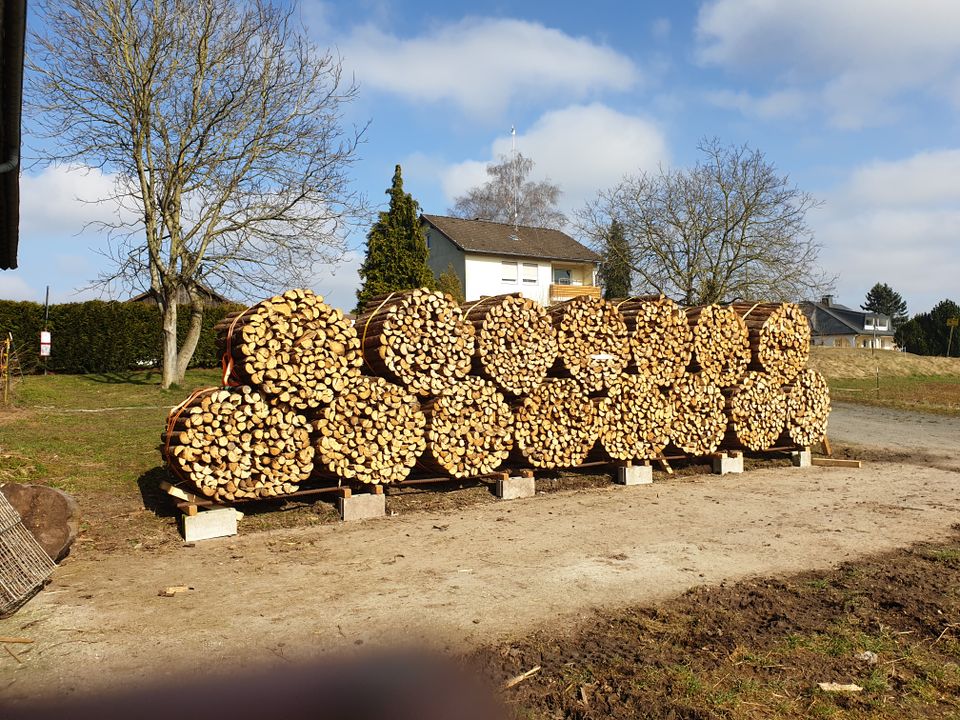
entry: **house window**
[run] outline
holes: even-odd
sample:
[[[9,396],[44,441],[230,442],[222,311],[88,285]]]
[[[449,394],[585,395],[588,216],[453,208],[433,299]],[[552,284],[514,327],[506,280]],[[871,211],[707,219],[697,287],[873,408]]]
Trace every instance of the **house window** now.
[[[518,278],[518,262],[510,262],[504,261],[502,264],[502,282],[507,283],[516,283]]]
[[[569,269],[553,268],[553,280],[555,284],[562,285],[570,285],[572,281],[571,271]]]
[[[538,280],[538,265],[534,263],[523,263],[523,284],[537,284]]]
[[[869,317],[864,320],[864,330],[870,330],[874,329],[874,319]]]

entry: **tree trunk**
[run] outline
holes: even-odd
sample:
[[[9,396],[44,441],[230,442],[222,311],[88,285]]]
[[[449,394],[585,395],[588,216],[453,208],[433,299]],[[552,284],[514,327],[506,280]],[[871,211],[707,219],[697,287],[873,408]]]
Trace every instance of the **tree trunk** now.
[[[162,319],[161,380],[161,387],[166,389],[182,380],[177,374],[177,305],[176,290],[174,290],[173,297],[160,299],[160,307]]]
[[[191,307],[190,323],[185,337],[176,357],[176,384],[182,384],[187,369],[195,351],[201,333],[203,316],[203,308],[202,301],[195,300]]]

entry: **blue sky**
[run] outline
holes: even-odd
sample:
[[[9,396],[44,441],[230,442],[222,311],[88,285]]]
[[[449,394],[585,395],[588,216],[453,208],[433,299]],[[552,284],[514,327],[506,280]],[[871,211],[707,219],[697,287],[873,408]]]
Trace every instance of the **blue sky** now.
[[[906,298],[910,313],[925,311],[945,296],[960,302],[960,19],[958,0],[706,0],[702,2],[502,2],[498,3],[357,1],[338,3],[304,1],[301,16],[313,40],[338,52],[360,86],[359,99],[348,109],[348,122],[371,122],[354,173],[356,186],[375,204],[383,203],[395,163],[403,165],[405,184],[426,212],[444,214],[455,196],[484,180],[484,165],[510,148],[510,128],[515,125],[519,150],[536,162],[535,175],[561,185],[563,209],[570,213],[626,174],[694,163],[698,140],[705,136],[761,149],[780,171],[824,203],[808,219],[822,246],[821,267],[838,275],[837,301],[856,307],[874,282],[888,282]],[[82,227],[106,211],[104,206],[77,201],[104,196],[111,185],[109,176],[52,168],[23,175],[20,270],[0,274],[0,298],[41,300],[48,283],[55,302],[94,297],[99,292],[83,289],[106,261],[98,253],[100,234]],[[350,239],[354,250],[337,269],[318,268],[314,288],[338,306],[353,307],[363,235]]]

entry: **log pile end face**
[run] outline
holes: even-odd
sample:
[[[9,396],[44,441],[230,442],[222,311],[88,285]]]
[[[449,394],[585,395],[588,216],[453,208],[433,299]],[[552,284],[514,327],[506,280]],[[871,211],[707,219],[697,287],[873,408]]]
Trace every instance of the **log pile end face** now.
[[[746,372],[751,360],[751,354],[748,329],[743,319],[732,307],[713,305],[687,309],[686,313],[693,330],[693,362],[696,371],[721,388],[733,385],[740,381]]]
[[[472,376],[452,384],[438,396],[423,404],[427,420],[427,451],[421,462],[425,469],[437,469],[453,477],[461,478],[487,474],[497,469],[508,457],[513,445],[513,412],[493,383],[481,378]]]
[[[602,299],[588,296],[581,296],[549,308],[549,313],[558,332],[558,353],[562,366],[589,392],[603,391],[618,384],[630,358],[630,350],[626,326],[622,317],[614,305]]]
[[[501,388],[514,395],[523,395],[539,385],[554,362],[558,353],[557,333],[543,307],[531,299],[511,295],[495,298],[490,302],[471,303],[465,306],[468,317],[478,329],[475,354],[479,357],[481,374],[493,380]]]
[[[674,412],[672,403],[656,384],[646,377],[637,375],[624,375],[622,382],[610,391],[609,396],[601,400],[598,406],[600,429],[600,441],[604,449],[611,458],[623,461],[653,459],[659,456],[669,441]]]
[[[806,369],[799,373],[792,385],[787,387],[787,429],[791,440],[801,446],[808,446],[821,441],[825,438],[831,405],[829,390],[826,380],[820,373],[812,369]]]
[[[811,335],[811,330],[808,319],[796,304],[781,304],[771,315],[761,330],[757,350],[757,360],[762,367],[773,375],[778,376],[783,384],[792,381],[805,367],[809,358]]]
[[[719,387],[707,378],[697,374],[689,373],[672,385],[670,396],[674,411],[674,418],[670,436],[671,443],[684,452],[697,456],[707,455],[716,451],[723,439],[727,427],[726,402],[724,396]]]
[[[548,379],[521,401],[515,409],[514,436],[516,446],[522,459],[534,467],[551,469],[577,466],[582,463],[596,442],[600,429],[597,405],[585,395],[579,383],[571,378],[558,379]]]
[[[340,310],[328,305],[310,290],[291,290],[257,304],[245,312],[239,325],[239,342],[236,346],[245,376],[264,393],[297,410],[310,410],[331,402],[334,396],[346,383],[359,376],[362,359],[359,340],[355,330]]]
[[[636,373],[647,377],[657,385],[668,386],[683,375],[690,363],[693,349],[693,334],[684,311],[669,298],[658,297],[639,300],[626,300],[616,305],[623,316],[629,335],[632,366]]]
[[[314,443],[319,461],[326,471],[340,478],[371,484],[396,482],[405,479],[424,449],[426,420],[415,395],[406,389],[383,378],[363,376],[352,383],[328,406],[322,409],[312,425],[315,432]]]
[[[775,378],[763,372],[749,371],[740,384],[729,390],[729,402],[730,428],[738,443],[751,451],[760,451],[772,448],[785,429],[787,418],[787,396]]]
[[[305,417],[289,409],[269,403],[261,394],[247,386],[230,389],[211,389],[194,395],[188,403],[171,413],[162,454],[174,474],[193,483],[202,494],[219,501],[275,497],[297,491],[300,483],[309,477],[313,469],[314,450],[310,442],[310,425]]]

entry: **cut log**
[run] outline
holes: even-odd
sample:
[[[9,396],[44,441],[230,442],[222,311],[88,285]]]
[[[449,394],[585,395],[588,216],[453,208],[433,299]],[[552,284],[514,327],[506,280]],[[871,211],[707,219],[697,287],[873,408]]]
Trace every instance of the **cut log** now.
[[[808,320],[798,305],[790,303],[735,303],[731,305],[743,319],[748,329],[752,358],[750,369],[768,373],[773,379],[781,384],[790,383],[804,368],[809,358],[811,331]]]
[[[514,409],[514,428],[515,448],[512,459],[539,468],[557,468],[572,467],[582,463],[598,438],[600,428],[596,405],[584,392],[580,384],[572,379],[548,379],[528,394]]]
[[[727,416],[725,412],[725,398],[720,389],[708,379],[700,375],[688,373],[674,383],[669,392],[670,401],[673,407],[674,416],[670,434],[670,443],[681,451],[696,456],[708,455],[716,451],[724,437],[727,424]]]
[[[458,478],[469,477],[491,473],[507,459],[513,444],[512,428],[513,413],[503,396],[492,382],[478,377],[468,377],[450,385],[436,397],[424,402],[422,408],[427,420],[427,449],[417,465],[420,469],[442,473]]]
[[[668,386],[681,377],[686,371],[691,359],[693,334],[684,311],[670,299],[662,296],[652,296],[609,301],[617,308],[624,320],[628,332],[631,355],[630,370],[648,378],[657,385]]]
[[[615,306],[602,299],[585,295],[551,306],[547,311],[558,334],[558,361],[549,374],[554,377],[571,377],[578,381],[587,392],[597,392],[611,388],[618,383],[631,356],[626,326]]]
[[[525,394],[539,385],[557,358],[557,334],[544,308],[534,300],[512,294],[490,297],[461,306],[467,321],[474,326],[476,333],[473,372],[496,383],[503,390],[517,396]]]
[[[751,358],[748,329],[742,318],[732,307],[714,305],[687,308],[685,312],[693,334],[693,354],[690,371],[699,374],[720,388],[732,386],[739,382],[747,371]]]
[[[452,297],[441,292],[418,289],[388,294],[368,301],[355,323],[360,336],[365,372],[372,375],[383,376],[422,395],[439,393],[452,381],[463,377],[469,372],[474,352],[474,326],[464,320],[462,312]]]
[[[724,391],[728,398],[727,409],[730,421],[729,430],[722,445],[726,449],[748,449],[754,451],[763,451],[775,446],[787,425],[787,397],[776,378],[761,372],[749,371],[739,384]]]
[[[792,442],[807,447],[825,439],[831,404],[829,390],[826,380],[817,370],[807,369],[799,373],[791,385],[785,388],[787,395],[787,432]]]
[[[406,478],[425,447],[425,418],[414,393],[382,378],[364,377],[358,379],[336,397],[334,402],[321,410],[313,425],[315,432],[314,441],[320,474],[331,474],[339,478],[370,484],[382,484],[401,481]]]
[[[310,441],[310,427],[305,417],[289,409],[268,403],[263,395],[248,386],[229,389],[213,388],[197,391],[169,414],[166,431],[162,436],[162,454],[170,469],[175,475],[198,489],[204,496],[217,501],[275,497],[297,491],[300,483],[309,477],[313,468],[314,451]]]
[[[335,394],[360,373],[360,344],[355,330],[339,309],[332,308],[310,290],[291,290],[263,301],[240,313],[229,316],[216,326],[219,347],[224,357],[225,383],[252,385],[266,395],[296,410],[314,409],[332,401]]]
[[[598,405],[600,428],[600,445],[610,458],[623,461],[653,459],[659,456],[669,440],[674,411],[667,395],[656,385],[644,376],[626,374],[618,385],[611,389],[608,397],[602,399]]]

